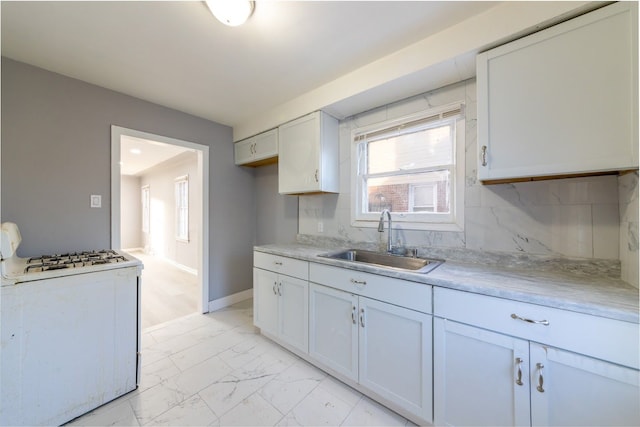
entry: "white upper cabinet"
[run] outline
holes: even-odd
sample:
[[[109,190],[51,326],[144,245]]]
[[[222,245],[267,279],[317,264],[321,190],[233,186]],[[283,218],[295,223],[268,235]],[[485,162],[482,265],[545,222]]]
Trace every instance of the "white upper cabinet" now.
[[[259,134],[236,143],[235,146],[235,165],[258,166],[277,162],[278,152],[278,128]]]
[[[279,194],[296,194],[328,192],[333,193],[339,192],[339,139],[338,120],[323,112],[318,111],[285,124],[279,127],[279,165],[278,169],[279,183]]]
[[[477,59],[478,109],[478,178],[482,181],[594,173],[638,168],[638,87],[637,4],[633,2],[619,2],[480,54]]]

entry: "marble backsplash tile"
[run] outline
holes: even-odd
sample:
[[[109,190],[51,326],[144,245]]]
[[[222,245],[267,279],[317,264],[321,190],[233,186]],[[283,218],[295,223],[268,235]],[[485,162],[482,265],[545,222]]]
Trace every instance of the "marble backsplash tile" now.
[[[621,278],[636,287],[639,287],[639,238],[638,233],[639,225],[638,171],[622,175],[618,178],[620,221],[619,233],[620,245],[620,258],[622,266]]]
[[[405,245],[426,250],[457,253],[461,252],[501,254],[496,259],[509,255],[515,258],[541,257],[545,259],[571,259],[602,260],[620,274],[620,260],[623,265],[623,279],[631,282],[638,277],[638,174],[602,176],[492,185],[483,185],[476,180],[477,136],[475,80],[469,80],[343,120],[340,125],[340,167],[341,179],[340,194],[304,196],[299,197],[299,236],[303,236],[384,247],[387,233],[378,233],[376,228],[351,227],[351,132],[355,128],[399,117],[428,108],[464,100],[466,117],[465,154],[465,228],[463,232],[398,230],[393,239],[394,244],[399,238]],[[318,222],[323,222],[323,232],[318,231]]]

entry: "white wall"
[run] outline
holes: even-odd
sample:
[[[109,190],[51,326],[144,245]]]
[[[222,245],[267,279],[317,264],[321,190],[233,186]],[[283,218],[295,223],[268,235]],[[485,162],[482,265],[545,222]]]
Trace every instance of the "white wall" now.
[[[342,121],[340,125],[340,194],[301,196],[299,200],[299,234],[337,238],[352,242],[384,242],[387,233],[378,233],[376,228],[358,228],[350,226],[350,201],[353,196],[350,181],[351,159],[351,131],[355,128],[399,117],[425,109],[461,100],[466,103],[466,147],[465,232],[403,231],[400,235],[403,242],[411,246],[446,247],[513,253],[618,260],[620,256],[620,221],[617,176],[608,176],[565,179],[487,186],[476,181],[477,138],[476,121],[476,80],[463,82],[357,115]],[[324,233],[317,233],[317,221],[324,221]],[[635,209],[637,209],[637,187],[631,194],[635,194]],[[637,234],[636,230],[636,253],[637,257]]]
[[[144,248],[152,254],[169,260],[197,271],[198,265],[198,248],[201,226],[198,215],[202,207],[200,178],[197,173],[197,153],[189,151],[181,154],[146,171],[140,177],[140,186],[149,186],[150,194],[150,234],[142,233],[140,226],[139,231]],[[175,208],[175,179],[185,175],[189,176],[189,242],[175,240],[175,234],[176,213]]]
[[[143,246],[141,238],[141,189],[140,178],[136,176],[121,175],[121,212],[120,216],[121,220],[121,247],[127,249],[140,248]]]

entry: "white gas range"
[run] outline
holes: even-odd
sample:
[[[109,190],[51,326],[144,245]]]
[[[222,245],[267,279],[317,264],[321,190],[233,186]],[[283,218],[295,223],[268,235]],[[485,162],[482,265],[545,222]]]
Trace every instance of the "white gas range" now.
[[[2,235],[2,244],[0,248],[0,266],[2,274],[2,286],[36,280],[114,269],[140,265],[140,261],[128,254],[115,251],[111,249],[91,251],[87,251],[50,255],[44,255],[28,258],[17,257],[16,251],[22,239],[18,227],[13,223],[3,223],[1,231]]]
[[[0,425],[61,425],[136,388],[139,377],[140,355],[140,292],[142,263],[128,254],[112,250],[89,251],[27,258],[18,257],[16,253],[22,239],[18,227],[12,223],[3,223],[0,228],[1,309],[0,332]]]

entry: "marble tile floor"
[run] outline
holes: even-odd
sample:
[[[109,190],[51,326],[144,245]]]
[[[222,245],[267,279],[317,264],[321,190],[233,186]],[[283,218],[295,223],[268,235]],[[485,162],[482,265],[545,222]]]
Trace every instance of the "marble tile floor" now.
[[[257,333],[252,323],[252,301],[248,300],[225,309],[204,315],[194,314],[145,329],[142,335],[142,368],[140,385],[138,389],[70,422],[69,426],[137,426],[141,425],[184,426],[402,426],[414,424],[330,376]]]

